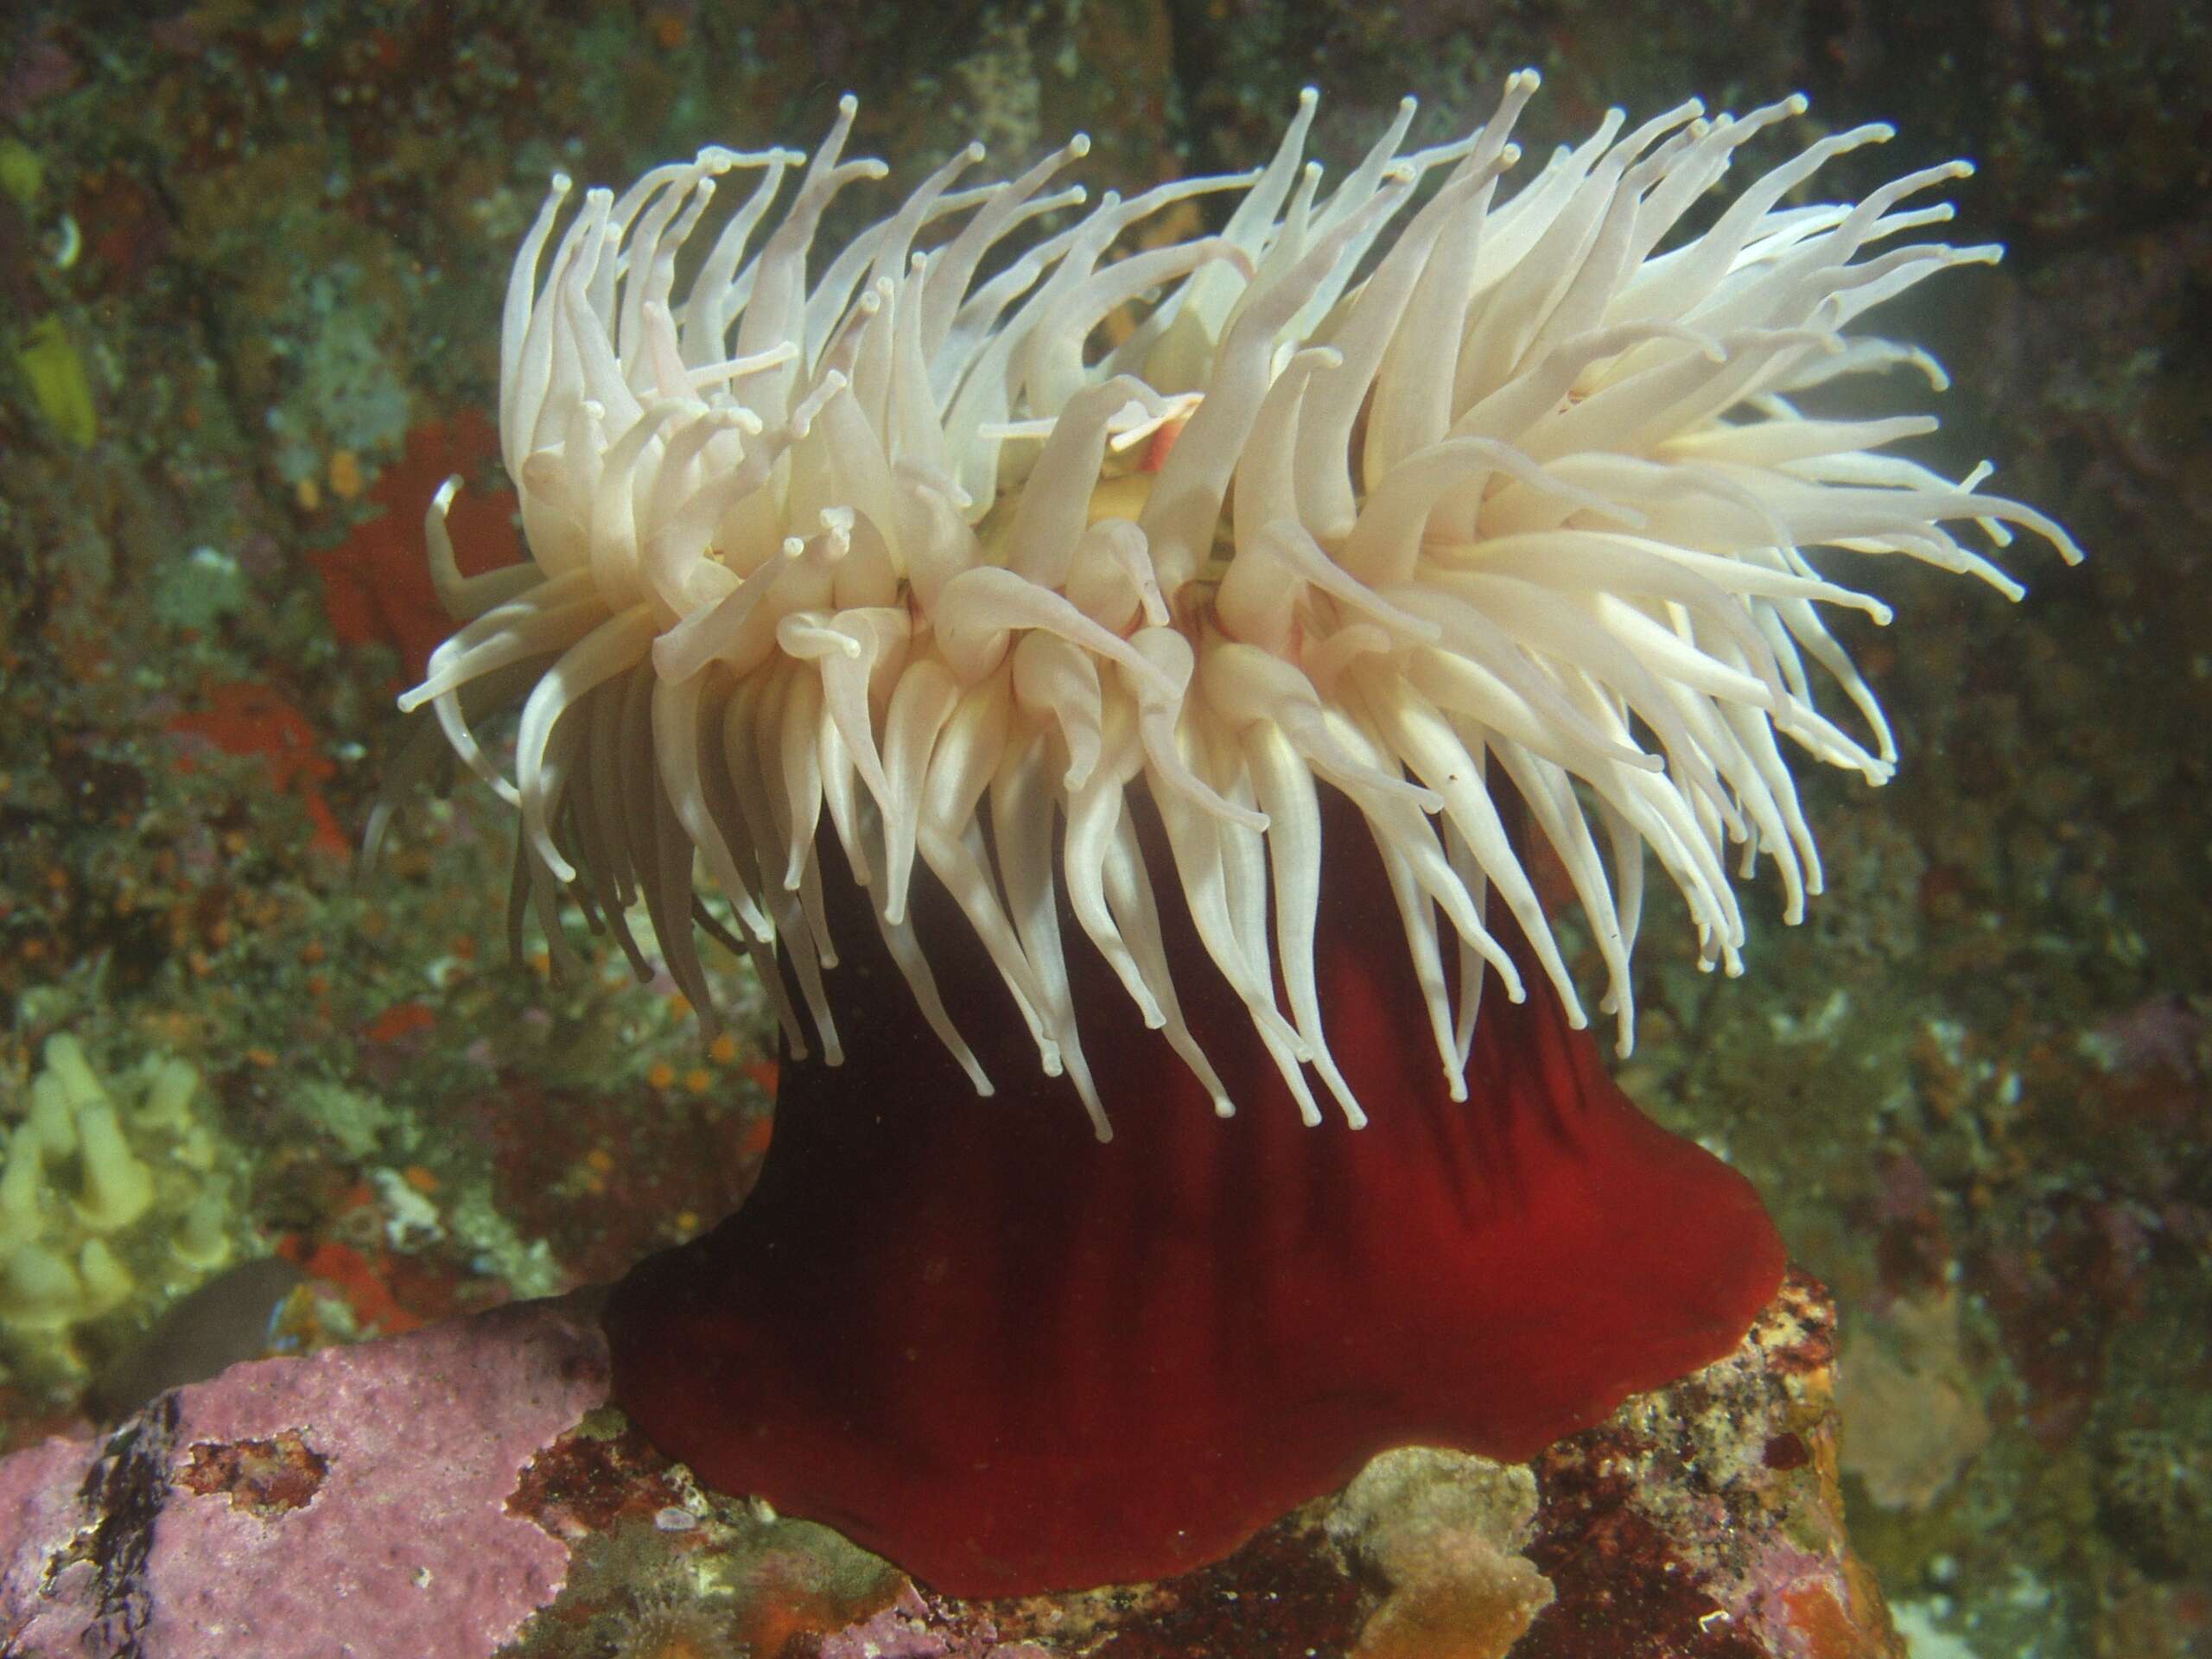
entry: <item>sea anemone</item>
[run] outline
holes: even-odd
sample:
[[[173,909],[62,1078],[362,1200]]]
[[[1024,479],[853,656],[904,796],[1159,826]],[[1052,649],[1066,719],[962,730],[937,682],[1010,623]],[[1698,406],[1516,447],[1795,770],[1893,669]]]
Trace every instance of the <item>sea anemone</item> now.
[[[1165,1523],[1128,1497],[1132,1458],[1167,1461],[1154,1421],[1100,1402],[1100,1347],[1144,1345],[1159,1376],[1209,1402],[1176,1431],[1205,1457],[1238,1433],[1264,1463],[1285,1435],[1319,1446],[1322,1465],[1421,1433],[1522,1456],[1546,1435],[1729,1347],[1772,1287],[1781,1258],[1734,1177],[1639,1120],[1564,1033],[1587,1023],[1533,877],[1537,847],[1571,887],[1605,978],[1601,1005],[1626,1053],[1634,1028],[1630,961],[1649,858],[1681,893],[1702,960],[1734,974],[1745,933],[1734,883],[1764,855],[1788,918],[1821,887],[1821,867],[1782,745],[1879,783],[1897,757],[1867,684],[1823,620],[1880,601],[1827,579],[1809,550],[1903,556],[2022,591],[1953,531],[1973,524],[2000,548],[2009,524],[2079,555],[2057,525],[1887,450],[1936,427],[1807,411],[1802,396],[1846,375],[1943,376],[1924,353],[1856,331],[1860,314],[1952,264],[1990,262],[1992,248],[1910,239],[1949,218],[1926,194],[1971,170],[1963,162],[1913,172],[1853,206],[1795,200],[1824,162],[1891,135],[1879,124],[1824,137],[1694,220],[1748,141],[1802,112],[1796,97],[1737,118],[1690,102],[1632,130],[1615,112],[1518,188],[1510,137],[1538,77],[1514,75],[1491,118],[1457,142],[1403,152],[1412,100],[1333,189],[1303,156],[1310,92],[1263,169],[1168,183],[1086,211],[1066,187],[1080,137],[1014,180],[962,188],[977,145],[826,261],[812,258],[823,214],[847,185],[887,170],[845,157],[849,97],[812,159],[718,149],[588,193],[556,238],[570,181],[557,177],[514,263],[503,324],[499,429],[529,562],[464,577],[444,526],[454,482],[426,518],[432,568],[458,626],[402,706],[429,709],[468,766],[519,811],[512,919],[535,910],[557,960],[569,957],[556,914],[563,893],[651,968],[630,926],[640,900],[659,960],[702,1010],[711,1007],[694,930],[757,964],[784,1027],[786,1089],[764,1186],[734,1221],[756,1260],[742,1294],[671,1289],[650,1269],[614,1313],[633,1409],[698,1465],[803,1509],[762,1473],[762,1441],[726,1456],[683,1427],[701,1391],[821,1405],[821,1439],[785,1438],[820,1465],[842,1429],[943,1496],[1012,1440],[918,1448],[903,1387],[957,1414],[998,1388],[1117,1461],[1085,1491]],[[1167,1165],[1098,1177],[1116,1198],[1052,1177],[1034,1115],[957,1113],[917,1044],[925,1024],[978,1095],[1063,1074],[1099,1139],[1166,1102],[1332,1098],[1346,1122],[1469,1096],[1488,1116],[1338,1141],[1386,1173],[1369,1206],[1434,1218],[1390,1242],[1274,1136],[1147,1142]],[[1250,1278],[1297,1264],[1281,1307],[1327,1305],[1339,1322],[1395,1318],[1372,1275],[1419,1281],[1416,1311],[1444,1329],[1405,1421],[1319,1427],[1358,1390]],[[1124,1540],[1083,1556],[1022,1554],[1042,1535],[1034,1515],[937,1558],[959,1584],[1020,1587],[1157,1564]],[[1058,1272],[1222,1284],[1199,1338]],[[1575,1374],[1503,1427],[1451,1402],[1493,1374]],[[1206,1478],[1176,1486],[1201,1554],[1249,1527],[1243,1499],[1223,1505]],[[1015,1283],[1056,1322],[1045,1354],[995,1382]],[[851,1479],[808,1511],[914,1544]],[[1500,1278],[1606,1280],[1553,1293],[1541,1318],[1483,1301]],[[1217,233],[1148,237],[1163,208],[1215,195],[1231,202]],[[1242,1236],[1251,1192],[1291,1189],[1294,1220]],[[1666,1339],[1618,1351],[1574,1324],[1642,1324]],[[487,716],[515,713],[512,772],[476,737]],[[1217,1352],[1244,1341],[1225,1372],[1158,1358],[1179,1341]],[[960,1204],[987,1210],[991,1238],[947,1244]],[[717,233],[708,219],[721,180],[754,181]],[[938,1122],[885,1129],[899,1100],[934,1102]],[[1640,1208],[1696,1211],[1695,1247]],[[919,1352],[949,1369],[910,1386],[891,1377]],[[1476,1019],[1484,979],[1515,1004]]]
[[[1460,142],[1400,155],[1413,101],[1333,191],[1301,156],[1314,95],[1257,175],[1182,180],[1097,207],[1009,256],[1007,239],[1081,194],[1046,188],[1087,147],[1079,137],[1014,181],[958,190],[971,145],[809,276],[817,226],[838,191],[885,166],[842,158],[856,105],[850,98],[757,251],[792,151],[709,149],[585,203],[553,245],[569,181],[557,176],[513,266],[500,342],[499,433],[531,563],[463,580],[444,530],[449,483],[426,522],[440,594],[461,624],[401,706],[432,706],[455,751],[521,812],[520,877],[547,921],[559,885],[599,911],[634,957],[623,912],[641,897],[668,969],[702,1008],[711,1004],[691,940],[702,866],[772,986],[779,942],[827,1059],[839,1058],[816,834],[825,815],[925,1015],[938,997],[906,906],[917,856],[951,890],[1014,997],[1048,1074],[1065,1071],[1107,1135],[1068,992],[1058,893],[1144,1015],[1204,1080],[1214,1074],[1182,1019],[1128,803],[1141,792],[1166,826],[1179,899],[1311,1118],[1310,1070],[1357,1122],[1313,997],[1311,940],[1320,886],[1319,781],[1351,798],[1383,854],[1446,1071],[1459,1077],[1475,1010],[1446,1004],[1440,932],[1524,992],[1484,916],[1494,889],[1580,1025],[1574,986],[1484,781],[1494,761],[1565,867],[1599,950],[1624,1053],[1647,854],[1682,893],[1706,959],[1737,972],[1745,928],[1725,860],[1771,860],[1793,920],[1821,883],[1819,859],[1777,739],[1880,783],[1897,758],[1881,709],[1821,619],[1821,607],[1887,608],[1817,574],[1807,547],[1906,556],[2021,589],[1946,525],[2023,524],[2076,556],[2063,531],[2031,509],[1881,451],[1935,421],[1819,419],[1789,400],[1841,375],[1931,360],[1848,325],[1925,276],[1999,251],[1897,239],[1951,214],[1912,200],[1970,170],[1962,162],[1911,173],[1853,207],[1783,205],[1830,157],[1890,136],[1878,124],[1828,137],[1757,181],[1704,231],[1658,250],[1747,140],[1805,107],[1798,97],[1732,118],[1688,102],[1624,135],[1618,112],[1499,204],[1533,72],[1513,76],[1495,116]],[[1106,258],[1170,204],[1217,192],[1238,198],[1222,232]],[[760,180],[673,297],[721,177]],[[512,780],[483,753],[473,721],[519,706]],[[1808,666],[1831,675],[1868,729],[1854,737],[1816,707]],[[960,1033],[932,1017],[939,1038],[990,1092]],[[793,1053],[807,1053],[806,1027],[778,1001]]]

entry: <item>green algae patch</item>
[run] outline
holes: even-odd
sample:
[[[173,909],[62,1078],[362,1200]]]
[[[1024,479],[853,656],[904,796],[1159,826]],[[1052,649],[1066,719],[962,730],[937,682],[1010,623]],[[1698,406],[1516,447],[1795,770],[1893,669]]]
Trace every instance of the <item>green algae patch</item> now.
[[[0,140],[0,189],[26,210],[35,207],[43,183],[43,164],[35,151],[18,140]]]
[[[79,448],[89,448],[98,435],[98,420],[89,380],[83,359],[59,318],[49,315],[28,328],[15,349],[16,360],[41,415],[63,439]]]

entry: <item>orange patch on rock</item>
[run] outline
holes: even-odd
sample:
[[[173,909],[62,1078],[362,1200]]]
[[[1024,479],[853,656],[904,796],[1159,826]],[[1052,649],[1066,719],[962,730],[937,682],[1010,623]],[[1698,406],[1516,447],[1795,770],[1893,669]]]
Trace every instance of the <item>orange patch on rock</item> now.
[[[337,1242],[327,1241],[308,1247],[302,1243],[279,1252],[296,1261],[310,1278],[323,1281],[339,1291],[365,1331],[372,1327],[379,1334],[396,1335],[422,1327],[427,1319],[401,1304],[379,1273],[378,1267],[360,1251]],[[382,1265],[388,1273],[393,1265],[389,1260]]]
[[[430,652],[454,628],[429,579],[423,514],[445,478],[459,474],[466,486],[454,499],[448,519],[460,568],[469,575],[521,561],[524,553],[513,518],[518,502],[512,488],[493,485],[499,451],[497,430],[484,416],[470,409],[445,422],[424,422],[410,432],[402,457],[385,468],[365,498],[377,514],[356,525],[341,546],[311,556],[322,582],[326,613],[334,635],[346,646],[385,643],[400,653],[410,683],[420,679]]]
[[[205,740],[226,754],[258,754],[268,766],[271,783],[278,792],[298,796],[313,823],[313,845],[344,855],[350,846],[319,787],[335,774],[335,765],[322,751],[314,726],[279,690],[265,683],[243,681],[214,683],[206,690],[206,707],[199,712],[177,716],[168,723],[170,733]],[[179,757],[179,769],[188,772],[193,768],[189,758]]]
[[[396,1004],[386,1009],[365,1027],[363,1034],[370,1041],[381,1044],[394,1042],[412,1033],[435,1027],[437,1015],[429,1006],[416,1000]]]
[[[1802,1644],[1800,1650],[1810,1659],[1855,1659],[1869,1651],[1870,1633],[1839,1604],[1825,1584],[1809,1583],[1793,1586],[1782,1596],[1788,1628]]]
[[[308,1446],[296,1430],[287,1429],[272,1439],[194,1445],[188,1465],[176,1475],[177,1484],[201,1497],[226,1493],[234,1510],[268,1516],[307,1507],[319,1492],[328,1469],[328,1459]]]

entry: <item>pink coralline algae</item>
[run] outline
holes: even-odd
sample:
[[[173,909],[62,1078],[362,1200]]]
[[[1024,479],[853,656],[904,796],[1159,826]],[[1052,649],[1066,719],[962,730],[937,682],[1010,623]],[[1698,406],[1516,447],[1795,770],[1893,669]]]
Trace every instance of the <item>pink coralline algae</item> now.
[[[162,1396],[105,1440],[52,1442],[0,1465],[0,1652],[23,1656],[127,1653],[137,1659],[338,1659],[404,1654],[413,1659],[481,1659],[512,1637],[532,1612],[558,1593],[568,1573],[569,1547],[506,1506],[532,1458],[605,1399],[606,1360],[596,1330],[552,1305],[533,1305],[350,1350],[238,1366],[208,1384]]]
[[[982,1631],[946,1630],[931,1628],[931,1611],[910,1584],[895,1605],[864,1622],[829,1637],[820,1648],[819,1659],[1052,1659],[1048,1650],[1027,1642],[1001,1646],[988,1624]]]

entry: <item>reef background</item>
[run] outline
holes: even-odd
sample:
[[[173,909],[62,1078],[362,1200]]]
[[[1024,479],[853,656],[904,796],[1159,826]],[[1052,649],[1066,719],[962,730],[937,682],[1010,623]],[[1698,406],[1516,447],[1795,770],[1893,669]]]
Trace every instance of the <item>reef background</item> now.
[[[1534,157],[1620,102],[1641,117],[1692,93],[1734,109],[1806,90],[1811,132],[1889,118],[1902,134],[1822,172],[1832,199],[1952,155],[1977,159],[1952,240],[2008,243],[2003,266],[1950,272],[1885,312],[1883,331],[1931,346],[1955,376],[1923,456],[1955,474],[1990,455],[2003,489],[2065,520],[2092,556],[2076,571],[2023,544],[2026,603],[1895,561],[1866,575],[1900,619],[1850,637],[1897,726],[1904,767],[1888,789],[1802,772],[1831,889],[1796,931],[1757,888],[1747,978],[1725,985],[1693,971],[1672,906],[1658,906],[1639,960],[1645,1007],[1628,1083],[1655,1116],[1724,1151],[1760,1185],[1797,1257],[1840,1298],[1853,1525],[1921,1656],[2212,1652],[2212,638],[2202,621],[2212,505],[2212,20],[2202,5],[2032,3],[1283,3],[1077,0],[1028,4],[202,5],[162,16],[91,1],[15,9],[0,30],[0,1119],[20,1116],[49,1035],[69,1030],[126,1098],[149,1056],[188,1061],[216,1164],[168,1183],[174,1209],[215,1190],[235,1260],[282,1254],[309,1276],[282,1308],[281,1341],[312,1346],[604,1277],[728,1211],[763,1145],[771,1058],[734,976],[739,1029],[708,1046],[666,985],[632,986],[615,959],[581,988],[505,965],[505,817],[475,788],[410,806],[373,877],[350,859],[400,726],[391,697],[441,630],[421,568],[420,512],[445,473],[467,477],[460,532],[486,564],[514,556],[492,436],[499,308],[512,250],[554,168],[613,183],[704,143],[811,144],[843,89],[863,99],[854,149],[891,158],[896,183],[974,135],[1007,166],[1084,127],[1094,191],[1259,159],[1306,82],[1324,88],[1316,149],[1341,163],[1411,89],[1431,139],[1487,115],[1504,73],[1533,62],[1547,79],[1522,134]],[[0,1320],[0,1450],[63,1422],[200,1272],[156,1268],[155,1237],[117,1241],[136,1291],[73,1328]]]

